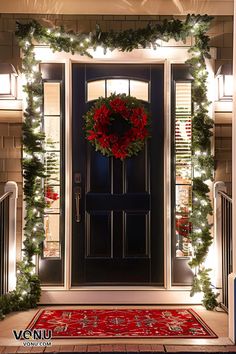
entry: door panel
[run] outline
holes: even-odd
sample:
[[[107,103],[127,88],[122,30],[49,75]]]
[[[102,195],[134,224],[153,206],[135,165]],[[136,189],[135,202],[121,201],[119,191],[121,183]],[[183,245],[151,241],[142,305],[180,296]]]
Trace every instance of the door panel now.
[[[80,174],[81,180],[74,177],[73,190],[73,198],[79,188],[81,197],[79,201],[80,215],[80,222],[76,222],[76,203],[73,199],[73,229],[72,250],[72,285],[89,284],[93,285],[100,284],[156,284],[163,285],[163,268],[164,264],[163,247],[163,105],[163,65],[132,65],[121,64],[117,65],[85,64],[73,64],[73,176]],[[94,102],[88,102],[87,93],[88,82],[103,79],[107,82],[111,79],[125,79],[131,89],[130,80],[139,80],[149,84],[149,98],[150,104],[145,103],[151,114],[151,139],[146,143],[145,148],[137,156],[130,158],[123,162],[111,157],[105,157],[97,151],[86,141],[83,130],[83,116]],[[93,98],[93,93],[90,88],[89,94]],[[123,88],[119,86],[119,90]]]

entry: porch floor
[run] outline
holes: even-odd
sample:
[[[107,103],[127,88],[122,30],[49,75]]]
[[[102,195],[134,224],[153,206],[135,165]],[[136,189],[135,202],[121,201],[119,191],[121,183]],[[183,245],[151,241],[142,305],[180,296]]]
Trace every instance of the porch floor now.
[[[193,308],[218,336],[218,338],[206,339],[183,339],[179,338],[165,339],[149,339],[145,338],[131,339],[80,339],[56,339],[52,340],[52,347],[36,347],[32,348],[22,347],[20,341],[16,341],[13,336],[12,329],[19,330],[25,329],[38,309],[32,309],[27,311],[14,313],[7,315],[4,321],[0,321],[0,353],[23,353],[30,352],[34,353],[45,352],[146,352],[192,352],[196,351],[209,352],[236,352],[236,348],[228,338],[228,317],[226,313],[222,311],[207,311],[200,305],[192,305],[194,306],[185,305],[177,306],[164,305],[160,306],[120,306],[118,307],[133,308],[164,308],[168,309],[175,308]],[[90,308],[93,306],[76,306],[40,306],[39,308],[55,309],[64,308],[62,309]],[[98,306],[101,308],[117,308],[118,306]]]

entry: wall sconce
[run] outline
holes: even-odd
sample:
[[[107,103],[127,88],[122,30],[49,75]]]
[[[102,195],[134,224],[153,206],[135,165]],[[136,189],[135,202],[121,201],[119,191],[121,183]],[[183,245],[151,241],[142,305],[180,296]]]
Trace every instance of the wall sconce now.
[[[224,64],[220,66],[216,74],[217,83],[218,89],[218,95],[217,100],[222,101],[230,101],[232,100],[233,92],[233,76],[232,63],[227,63],[229,64]]]
[[[8,63],[0,63],[0,99],[15,99],[17,95],[17,77],[18,75],[13,65]]]

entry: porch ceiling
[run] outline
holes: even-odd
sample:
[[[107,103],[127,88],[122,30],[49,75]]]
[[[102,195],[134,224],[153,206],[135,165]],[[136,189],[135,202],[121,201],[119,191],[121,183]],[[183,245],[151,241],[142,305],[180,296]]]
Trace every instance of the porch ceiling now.
[[[195,13],[215,15],[233,15],[233,0],[149,0],[116,0],[115,2],[110,0],[86,0],[88,1],[80,0],[12,0],[10,1],[1,1],[0,6],[0,13],[14,13],[37,14],[82,14],[123,15],[184,15],[188,13]]]

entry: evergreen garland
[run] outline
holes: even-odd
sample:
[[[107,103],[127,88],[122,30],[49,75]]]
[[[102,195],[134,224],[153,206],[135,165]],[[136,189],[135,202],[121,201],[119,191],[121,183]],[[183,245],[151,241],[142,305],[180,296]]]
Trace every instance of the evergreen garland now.
[[[212,243],[211,228],[208,218],[212,213],[212,209],[207,181],[213,179],[213,157],[211,153],[211,141],[213,122],[208,115],[209,102],[207,98],[207,74],[205,58],[210,58],[209,51],[209,38],[206,34],[213,17],[206,15],[188,15],[184,21],[176,19],[156,24],[151,24],[143,28],[135,30],[131,29],[119,32],[102,32],[99,26],[89,34],[67,32],[63,27],[57,28],[46,28],[34,20],[26,24],[19,24],[16,32],[23,55],[23,62],[22,71],[25,76],[26,82],[24,88],[27,98],[27,106],[24,113],[23,136],[23,167],[25,204],[26,214],[25,221],[23,259],[18,265],[16,290],[0,298],[0,317],[10,311],[28,308],[36,305],[40,296],[40,284],[33,261],[33,256],[40,254],[40,245],[44,238],[43,214],[46,207],[42,179],[47,177],[44,165],[44,148],[45,138],[42,132],[42,115],[41,111],[42,99],[42,80],[39,68],[39,62],[35,59],[34,48],[34,43],[42,43],[48,45],[53,51],[62,51],[84,55],[91,57],[90,48],[102,47],[104,51],[116,49],[127,53],[138,48],[158,48],[158,40],[168,41],[173,38],[177,41],[185,41],[188,36],[194,36],[194,43],[190,48],[191,59],[187,61],[190,67],[193,78],[192,87],[192,99],[194,106],[194,114],[192,122],[192,160],[194,173],[193,184],[193,207],[191,219],[193,229],[190,236],[193,248],[193,256],[189,264],[195,271],[191,295],[203,290],[204,296],[203,303],[207,309],[213,309],[217,304],[217,296],[212,289],[209,274],[210,270],[203,267],[209,248]]]

